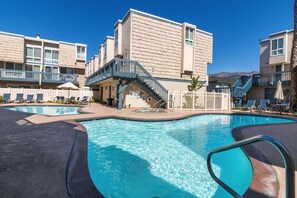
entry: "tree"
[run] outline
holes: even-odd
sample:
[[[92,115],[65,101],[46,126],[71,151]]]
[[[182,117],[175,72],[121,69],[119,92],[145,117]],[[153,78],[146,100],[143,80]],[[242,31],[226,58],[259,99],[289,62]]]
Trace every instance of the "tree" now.
[[[188,85],[188,90],[192,92],[196,92],[201,88],[204,86],[205,86],[205,81],[199,81],[200,76],[196,76],[198,77],[194,77],[193,76],[192,81],[190,85]],[[195,97],[192,93],[190,96],[184,96],[185,98],[185,102],[183,103],[183,107],[186,108],[194,108],[192,107],[193,101],[193,97],[191,96],[194,96],[194,103],[195,109],[197,105],[198,107],[198,98],[199,98],[195,93]]]
[[[193,77],[192,80],[191,85],[188,85],[188,90],[191,91],[197,92],[197,91],[205,85],[205,81],[203,81],[199,82],[199,80],[200,76],[196,76],[198,77]]]
[[[291,96],[290,100],[292,104],[293,103],[297,104],[297,0],[295,0],[294,3],[294,27],[293,38],[293,42],[291,54],[291,63],[290,67],[291,73]]]

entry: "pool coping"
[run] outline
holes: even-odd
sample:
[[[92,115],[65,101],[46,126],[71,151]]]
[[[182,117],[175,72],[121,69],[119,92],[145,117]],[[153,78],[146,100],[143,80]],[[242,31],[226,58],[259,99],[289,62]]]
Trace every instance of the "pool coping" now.
[[[77,112],[78,110],[79,114],[72,114],[54,115],[40,114],[28,112],[20,111],[19,112],[25,113],[33,115],[38,115],[48,117],[66,116],[76,115],[83,114],[93,114],[93,113],[85,111],[83,109],[84,106],[83,105],[67,104],[62,104],[48,103],[44,104],[38,103],[24,103],[26,104],[21,103],[15,104],[9,103],[9,105],[0,105],[0,108],[10,107],[19,106],[46,106],[51,107],[49,106],[62,107],[78,107]],[[6,109],[9,110],[11,109]]]
[[[253,145],[249,145],[242,148],[243,151],[250,161],[252,165],[253,173],[251,184],[243,196],[246,197],[279,197],[280,187],[277,171],[265,158],[259,150]],[[186,115],[181,116],[176,118],[149,119],[143,118],[133,118],[126,116],[116,115],[96,116],[90,119],[76,119],[65,121],[76,125],[76,129],[81,130],[79,131],[87,132],[85,127],[78,122],[97,120],[106,119],[120,119],[136,121],[146,121],[155,122],[170,121],[179,120],[195,116],[204,115],[223,115],[221,114],[230,115],[247,115],[267,117],[283,118],[292,120],[297,121],[297,117],[275,115],[273,114],[252,114],[248,112],[228,112],[230,113],[222,112],[198,112],[193,112],[192,114]],[[275,124],[263,124],[248,126],[237,127],[232,130],[231,134],[233,138],[236,142],[246,138],[241,133],[243,129],[256,127],[261,126],[281,125],[287,123],[277,123]],[[262,160],[258,160],[250,155],[252,154]],[[264,161],[268,163],[264,163]]]

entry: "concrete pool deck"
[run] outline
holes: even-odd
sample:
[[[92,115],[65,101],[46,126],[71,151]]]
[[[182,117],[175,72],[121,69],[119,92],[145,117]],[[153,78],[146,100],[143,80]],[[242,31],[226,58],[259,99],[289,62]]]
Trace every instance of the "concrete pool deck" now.
[[[232,111],[208,112],[178,111],[162,113],[137,113],[133,110],[129,109],[124,109],[120,111],[115,108],[92,103],[91,106],[86,106],[81,109],[87,114],[56,116],[52,116],[34,115],[25,113],[9,111],[0,108],[0,130],[2,138],[0,142],[2,146],[1,149],[3,163],[0,164],[1,175],[6,176],[0,178],[0,197],[29,197],[27,195],[31,195],[30,197],[96,197],[100,196],[99,192],[95,189],[91,181],[87,168],[86,150],[87,148],[87,138],[86,133],[81,133],[86,130],[75,121],[114,117],[137,120],[168,120],[179,119],[193,115],[209,113],[223,113],[225,114],[240,113]],[[284,175],[284,171],[280,156],[276,157],[275,150],[261,143],[257,143],[256,149],[261,151],[264,155],[259,156],[251,149],[246,149],[248,154],[252,160],[253,165],[257,164],[265,168],[263,169],[258,169],[258,176],[254,175],[253,182],[245,196],[248,197],[283,197]],[[291,153],[297,166],[297,145],[295,145],[297,138],[297,123],[279,125],[242,127],[232,132],[240,135],[233,137],[238,140],[260,134],[265,134],[273,136],[281,140]],[[279,180],[270,176],[275,175],[275,170]],[[292,115],[286,117],[296,119]],[[266,114],[270,116],[277,116],[279,115]],[[258,115],[255,111],[253,114]]]

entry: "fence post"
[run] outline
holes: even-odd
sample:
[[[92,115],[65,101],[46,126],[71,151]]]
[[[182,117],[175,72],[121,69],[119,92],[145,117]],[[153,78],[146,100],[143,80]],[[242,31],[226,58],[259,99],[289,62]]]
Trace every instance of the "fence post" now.
[[[216,100],[216,92],[213,93],[214,97],[214,100],[213,111],[215,111],[215,108],[216,104],[215,106]]]
[[[182,90],[180,90],[180,110],[182,110]]]
[[[194,91],[192,91],[192,111],[196,110],[195,109],[195,102]]]
[[[205,93],[204,100],[205,111],[207,111],[207,93],[209,92],[203,92]]]

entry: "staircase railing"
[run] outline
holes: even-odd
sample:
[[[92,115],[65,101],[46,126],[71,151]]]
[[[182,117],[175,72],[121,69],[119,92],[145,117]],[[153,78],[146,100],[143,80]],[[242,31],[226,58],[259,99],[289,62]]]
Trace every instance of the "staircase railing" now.
[[[210,174],[213,179],[221,186],[227,191],[235,197],[238,198],[242,198],[242,196],[240,195],[234,190],[225,183],[218,178],[214,173],[212,169],[211,160],[212,155],[218,153],[222,152],[247,145],[262,141],[267,142],[271,144],[275,147],[277,148],[283,159],[285,164],[286,174],[286,197],[289,198],[294,198],[295,196],[295,168],[293,159],[286,147],[278,140],[270,136],[264,135],[259,135],[244,140],[215,149],[209,152],[208,156],[207,157],[207,166]]]
[[[233,97],[243,97],[243,96],[252,86],[253,80],[252,76],[249,76],[248,79],[242,87],[241,85],[242,77],[234,83],[231,89],[231,92]]]
[[[162,99],[165,100],[167,99],[168,91],[149,73],[141,64],[136,61],[129,60],[123,59],[118,59],[116,58],[111,61],[98,70],[89,77],[87,79],[86,84],[89,85],[106,79],[112,77],[116,76],[120,78],[127,78],[136,79],[141,83],[145,84],[148,87],[158,96]]]

